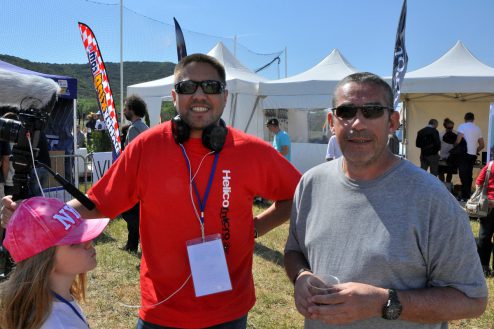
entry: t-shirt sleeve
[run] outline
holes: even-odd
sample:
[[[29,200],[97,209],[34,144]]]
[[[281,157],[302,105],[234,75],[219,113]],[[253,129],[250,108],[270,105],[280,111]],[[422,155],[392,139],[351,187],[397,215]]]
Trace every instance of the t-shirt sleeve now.
[[[486,297],[488,292],[477,251],[475,240],[470,227],[469,220],[464,210],[459,206],[454,198],[437,193],[434,197],[439,199],[435,202],[436,206],[432,208],[429,220],[429,241],[426,250],[423,250],[427,268],[428,276],[428,286],[435,287],[452,287],[462,292],[469,297],[474,298]]]
[[[290,137],[286,134],[282,134],[280,137],[280,146],[289,146],[291,144]]]
[[[253,154],[248,156],[255,160],[250,165],[252,171],[256,171],[257,175],[252,175],[252,186],[256,186],[256,194],[268,200],[291,200],[301,176],[300,172],[276,150],[267,144],[260,148],[251,150]]]
[[[487,165],[483,167],[476,180],[476,185],[483,185],[485,178],[487,170],[488,164]]]

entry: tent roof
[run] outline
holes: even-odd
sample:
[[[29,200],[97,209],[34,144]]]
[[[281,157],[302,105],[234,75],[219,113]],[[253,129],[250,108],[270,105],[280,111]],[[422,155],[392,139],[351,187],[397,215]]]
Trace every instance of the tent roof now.
[[[261,95],[299,95],[322,94],[329,94],[332,90],[338,81],[350,74],[354,73],[358,71],[345,59],[338,49],[335,49],[319,63],[310,69],[301,73],[287,78],[265,82],[261,83],[259,89]]]
[[[63,98],[72,99],[77,99],[77,79],[75,78],[64,76],[42,73],[30,70],[20,67],[14,65],[0,60],[0,68],[10,71],[23,74],[30,75],[35,75],[51,79],[58,83],[61,88],[61,92],[59,97]]]
[[[225,68],[226,73],[227,89],[232,93],[236,93],[257,94],[257,82],[265,81],[266,79],[256,74],[239,62],[229,50],[220,42],[207,54],[217,59]],[[133,93],[138,91],[138,94],[142,96],[160,96],[162,97],[169,96],[174,82],[174,76],[172,75],[164,78],[128,86],[128,92]]]
[[[407,73],[403,82],[402,93],[471,93],[494,92],[494,68],[485,64],[478,59],[465,47],[460,40],[453,47],[437,60],[430,64],[417,70]]]
[[[352,73],[359,72],[343,56],[338,49],[335,49],[319,63],[310,69],[297,75],[287,78],[259,83],[259,95],[266,96],[263,100],[263,108],[281,108],[306,109],[327,108],[331,106],[331,94],[338,82],[343,78]]]

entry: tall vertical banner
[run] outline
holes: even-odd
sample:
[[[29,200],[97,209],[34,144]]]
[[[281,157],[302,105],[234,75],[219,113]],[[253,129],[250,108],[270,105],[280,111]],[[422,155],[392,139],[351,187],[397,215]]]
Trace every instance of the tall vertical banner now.
[[[173,18],[175,26],[176,37],[177,51],[177,57],[179,62],[183,57],[187,56],[187,52],[186,48],[185,41],[181,28],[178,22],[175,18]]]
[[[404,0],[403,3],[399,22],[397,32],[394,53],[393,69],[392,82],[392,88],[394,96],[394,107],[396,110],[400,99],[401,87],[407,68],[408,58],[405,45],[406,12],[407,10],[407,2],[408,1]]]
[[[115,107],[108,77],[106,72],[106,68],[102,58],[100,50],[93,32],[86,24],[80,22],[78,23],[81,34],[83,44],[86,51],[93,78],[93,82],[102,114],[112,142],[115,154],[118,158],[121,152],[121,146],[119,130]]]

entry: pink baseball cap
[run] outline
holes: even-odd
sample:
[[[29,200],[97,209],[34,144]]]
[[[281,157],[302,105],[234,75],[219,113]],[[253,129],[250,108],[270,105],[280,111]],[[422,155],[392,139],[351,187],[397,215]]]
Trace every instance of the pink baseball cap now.
[[[75,244],[82,243],[93,239],[100,235],[109,222],[109,218],[104,218],[84,220],[78,212],[70,206],[57,199],[41,197],[33,197],[20,203],[10,219],[6,228],[6,234],[3,244],[8,250],[15,262],[19,262],[35,255],[53,246]]]

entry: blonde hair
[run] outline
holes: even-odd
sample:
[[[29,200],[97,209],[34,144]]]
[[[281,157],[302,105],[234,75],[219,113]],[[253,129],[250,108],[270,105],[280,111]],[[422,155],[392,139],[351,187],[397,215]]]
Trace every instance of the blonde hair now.
[[[7,281],[0,284],[0,329],[39,329],[45,321],[51,311],[53,299],[49,284],[49,275],[53,271],[55,263],[55,255],[56,247],[51,247],[46,250],[36,255],[18,263],[10,275]],[[81,301],[85,300],[86,282],[86,273],[82,273],[77,276],[72,285],[70,292],[76,300]]]

